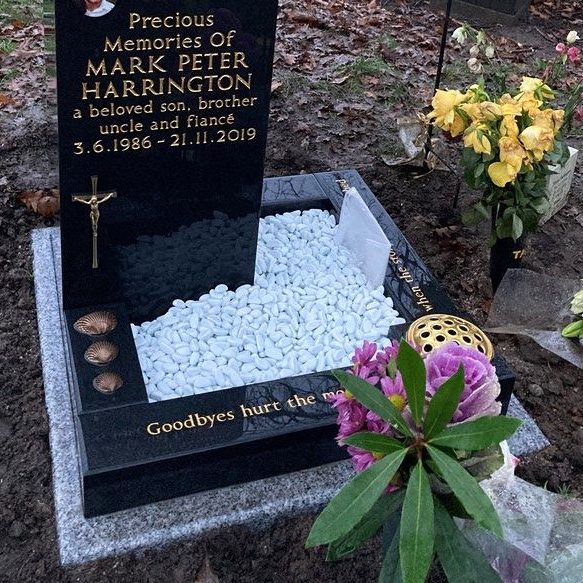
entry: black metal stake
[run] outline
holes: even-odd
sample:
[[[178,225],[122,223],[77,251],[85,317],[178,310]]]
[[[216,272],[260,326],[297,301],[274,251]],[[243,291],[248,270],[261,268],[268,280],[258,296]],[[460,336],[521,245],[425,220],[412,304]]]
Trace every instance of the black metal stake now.
[[[445,19],[443,27],[440,51],[436,76],[435,82],[434,93],[440,88],[445,51],[447,42],[450,18],[453,0],[447,0]],[[425,147],[425,151],[424,166],[427,166],[427,159],[428,155],[431,150],[431,143],[433,131],[433,126],[431,123],[428,128],[428,132],[427,141]]]

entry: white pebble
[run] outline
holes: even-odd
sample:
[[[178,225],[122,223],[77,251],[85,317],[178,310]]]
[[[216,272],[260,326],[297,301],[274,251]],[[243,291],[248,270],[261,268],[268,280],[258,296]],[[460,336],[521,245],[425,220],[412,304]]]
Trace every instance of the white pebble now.
[[[382,286],[373,290],[367,289],[365,276],[354,264],[347,249],[337,247],[334,237],[336,226],[335,217],[326,211],[311,209],[261,218],[254,285],[244,284],[232,292],[222,283],[196,300],[175,300],[169,311],[154,321],[131,327],[150,401],[158,401],[326,370],[349,365],[354,348],[366,338],[383,346],[388,345],[387,335],[390,327],[404,322],[394,309],[392,298],[385,297]],[[173,237],[187,238],[190,245],[222,229],[230,229],[230,224],[218,216],[212,221],[183,229],[171,237],[140,237],[140,245],[152,244],[152,253],[162,245],[167,245],[168,255],[160,258],[160,265],[173,261],[179,244],[171,242]],[[185,260],[185,278],[190,277],[188,264]],[[131,271],[137,263],[132,255]]]

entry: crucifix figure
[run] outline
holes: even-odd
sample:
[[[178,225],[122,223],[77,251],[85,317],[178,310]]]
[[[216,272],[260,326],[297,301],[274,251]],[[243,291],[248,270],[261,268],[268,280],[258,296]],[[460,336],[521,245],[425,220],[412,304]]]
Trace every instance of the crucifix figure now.
[[[98,184],[98,176],[91,176],[92,190],[91,194],[79,194],[71,196],[73,201],[85,204],[90,207],[90,217],[92,229],[93,257],[92,264],[92,268],[96,270],[99,266],[98,261],[98,230],[100,215],[99,206],[113,198],[117,197],[117,191],[108,191],[98,192],[97,188]]]

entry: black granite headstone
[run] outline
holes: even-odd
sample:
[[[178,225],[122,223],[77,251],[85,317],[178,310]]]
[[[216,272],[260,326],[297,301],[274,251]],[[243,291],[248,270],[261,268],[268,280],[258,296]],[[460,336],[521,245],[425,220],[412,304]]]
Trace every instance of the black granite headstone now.
[[[195,298],[221,282],[233,288],[253,280],[261,199],[277,7],[277,0],[116,0],[59,0],[56,4],[56,22],[64,306],[66,310],[104,304],[124,303],[131,322],[138,323],[165,314],[174,299]],[[91,207],[93,188],[98,195]]]
[[[232,289],[253,281],[260,215],[314,208],[326,209],[338,216],[343,203],[343,185],[356,187],[393,246],[384,288],[407,323],[427,313],[457,313],[451,301],[359,175],[353,171],[268,179],[262,182],[277,7],[275,0],[61,0],[56,3],[56,16],[64,320],[68,332],[67,363],[77,428],[85,515],[90,516],[202,490],[216,488],[328,463],[346,456],[334,441],[336,416],[326,397],[340,388],[327,371],[154,403],[149,402],[130,325],[166,314],[174,299],[194,299],[221,282]],[[75,326],[94,310],[105,311],[117,321],[101,341]],[[96,362],[86,356],[101,343],[116,347],[117,358]],[[499,362],[498,367],[506,405],[515,377]],[[111,393],[97,381],[105,375],[116,382]],[[394,327],[388,334],[397,340],[404,330]]]

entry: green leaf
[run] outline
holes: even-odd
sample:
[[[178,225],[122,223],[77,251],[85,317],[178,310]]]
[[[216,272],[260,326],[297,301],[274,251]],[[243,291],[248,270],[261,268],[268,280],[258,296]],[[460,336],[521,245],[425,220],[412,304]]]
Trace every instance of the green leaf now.
[[[501,538],[502,531],[498,516],[490,500],[476,481],[460,464],[432,445],[428,445],[427,450],[447,483],[466,510],[478,524],[491,531]]]
[[[426,371],[424,361],[417,351],[413,348],[404,340],[402,340],[400,346],[397,358],[397,367],[401,374],[408,399],[408,403],[413,419],[418,426],[421,425],[425,401],[426,381]]]
[[[435,507],[435,548],[442,567],[450,583],[500,583],[501,579],[490,565],[483,552],[470,543],[460,531],[450,515],[438,502]]]
[[[382,392],[365,381],[344,371],[338,370],[333,373],[335,377],[341,385],[347,391],[366,407],[378,415],[384,420],[389,422],[404,435],[411,436],[411,431],[399,411],[393,404]]]
[[[530,200],[530,204],[533,209],[539,214],[543,214],[548,211],[550,207],[550,203],[546,197],[537,197],[539,198],[534,198]]]
[[[381,571],[379,576],[378,583],[402,583],[401,572],[401,566],[399,554],[399,546],[400,530],[399,521],[396,521],[393,535],[390,544],[386,545],[388,548],[383,561]]]
[[[442,447],[451,447],[457,449],[469,451],[477,451],[498,444],[511,436],[521,426],[522,421],[511,417],[499,416],[485,416],[472,421],[457,424],[446,429],[439,434],[433,436],[430,440],[430,444]]]
[[[434,512],[433,499],[428,476],[420,459],[411,472],[403,506],[401,518],[401,528],[399,546],[399,552],[403,583],[424,583],[432,563],[434,538]]]
[[[405,494],[404,489],[394,493],[381,496],[375,503],[371,509],[355,527],[346,535],[342,538],[332,542],[329,547],[327,555],[327,560],[335,561],[340,559],[353,552],[378,532],[382,525],[394,514],[400,511]]]
[[[485,205],[481,201],[473,206],[465,210],[462,214],[462,221],[465,225],[470,226],[478,224],[483,221],[490,219],[490,215],[489,211]]]
[[[332,500],[319,516],[313,526],[306,543],[307,547],[322,545],[335,541],[344,536],[357,525],[371,508],[381,495],[390,481],[394,476],[407,454],[407,450],[402,450],[388,455],[349,481]]]
[[[404,449],[406,448],[401,442],[382,434],[371,432],[363,432],[365,431],[353,434],[346,438],[342,442],[343,444],[352,446],[369,452],[387,454]]]
[[[512,217],[512,238],[516,241],[522,236],[524,228],[522,220],[516,213]]]
[[[456,410],[462,393],[464,388],[464,371],[463,364],[460,364],[458,371],[441,386],[432,398],[429,405],[424,425],[424,434],[427,440],[441,432],[448,424]]]

